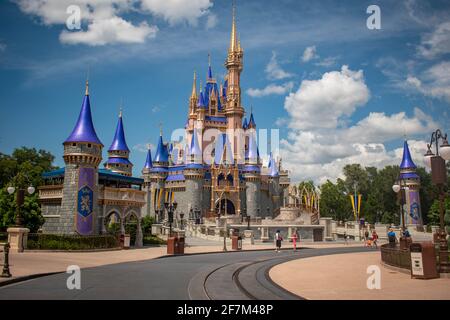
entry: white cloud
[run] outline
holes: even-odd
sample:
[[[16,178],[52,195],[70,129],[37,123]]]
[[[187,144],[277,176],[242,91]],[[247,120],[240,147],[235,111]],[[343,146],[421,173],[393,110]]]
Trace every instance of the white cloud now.
[[[422,91],[426,94],[438,98],[443,98],[450,102],[450,61],[445,61],[437,64],[433,66],[424,72],[423,77],[425,83]]]
[[[282,69],[277,60],[277,56],[276,52],[272,52],[272,56],[265,70],[266,73],[268,78],[272,80],[279,80],[292,77],[294,75],[292,74],[287,72]]]
[[[213,14],[209,14],[207,18],[206,25],[206,29],[208,30],[214,28],[218,23],[218,19],[217,15]]]
[[[45,25],[60,25],[65,28],[66,21],[70,15],[66,11],[69,6],[76,5],[80,7],[81,13],[82,30],[76,30],[70,31],[63,29],[59,37],[61,42],[71,44],[84,44],[93,46],[120,43],[143,43],[147,39],[155,37],[158,27],[149,25],[146,21],[136,23],[121,17],[124,13],[135,12],[144,15],[152,14],[161,17],[172,25],[179,23],[186,22],[192,25],[196,25],[200,17],[209,13],[209,8],[214,4],[208,0],[192,0],[188,1],[182,0],[13,0],[25,14],[38,17],[40,22]],[[211,26],[217,22],[217,17],[208,17],[207,24]]]
[[[319,57],[316,52],[316,46],[310,46],[306,48],[303,53],[302,60],[304,62],[308,62],[314,59],[320,58]]]
[[[262,89],[258,89],[250,88],[247,90],[247,94],[252,97],[262,97],[270,95],[281,95],[285,94],[291,90],[293,89],[294,83],[292,82],[288,82],[282,85],[270,84],[264,88]]]
[[[190,1],[182,0],[141,0],[141,8],[154,14],[162,17],[172,25],[186,21],[192,25],[197,25],[198,19],[209,12],[209,8],[213,6],[213,3],[209,0],[188,0]]]
[[[337,63],[338,57],[327,57],[320,61],[315,63],[316,66],[327,67],[329,67],[335,65]]]
[[[447,21],[440,24],[430,33],[427,34],[422,37],[421,43],[418,47],[418,51],[420,55],[428,59],[432,59],[445,54],[450,53],[450,21]]]
[[[291,126],[306,129],[313,127],[332,128],[337,126],[340,119],[345,116],[350,116],[358,106],[364,105],[368,100],[370,96],[370,92],[365,83],[362,70],[356,71],[350,70],[345,64],[340,71],[334,71],[323,74],[322,78],[318,80],[304,80],[297,92],[289,94],[285,102],[285,108],[294,119]]]
[[[280,150],[285,167],[291,170],[294,181],[312,179],[318,183],[322,183],[329,179],[333,180],[342,176],[342,168],[347,164],[358,163],[364,166],[375,166],[380,168],[386,165],[400,164],[402,153],[401,145],[393,150],[387,150],[385,143],[401,138],[405,133],[409,136],[421,135],[432,131],[437,125],[431,117],[422,112],[419,108],[415,108],[413,116],[408,116],[405,112],[401,112],[389,115],[383,112],[373,112],[353,125],[348,125],[344,120],[355,112],[356,108],[364,106],[369,100],[370,93],[365,83],[362,70],[353,71],[344,65],[341,70],[325,73],[319,80],[304,80],[297,92],[289,94],[285,100],[285,107],[289,115],[287,126],[289,129],[287,139],[282,140],[280,144]],[[426,141],[413,140],[409,142],[415,164],[421,165],[426,146]]]
[[[158,30],[157,26],[149,26],[146,21],[136,26],[135,26],[119,17],[115,16],[108,19],[98,20],[94,20],[88,27],[87,31],[70,32],[65,30],[64,29],[60,35],[60,42],[68,44],[84,44],[92,46],[121,43],[143,43],[148,38],[154,38]]]
[[[147,153],[148,149],[154,149],[154,145],[149,143],[141,143],[133,146],[132,149],[138,152],[145,153]]]

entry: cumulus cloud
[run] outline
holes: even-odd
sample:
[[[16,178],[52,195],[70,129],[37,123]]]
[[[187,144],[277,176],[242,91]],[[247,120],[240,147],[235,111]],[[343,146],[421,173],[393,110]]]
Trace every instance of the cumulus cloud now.
[[[191,25],[197,25],[198,19],[202,16],[209,14],[209,9],[214,4],[209,0],[192,0],[188,1],[180,0],[12,0],[19,6],[20,10],[26,14],[38,17],[40,23],[47,25],[65,25],[68,18],[67,7],[74,5],[79,6],[81,13],[82,30],[62,31],[59,38],[61,42],[71,44],[102,45],[120,43],[143,43],[147,39],[155,37],[158,27],[149,25],[146,21],[134,22],[125,19],[122,15],[133,11],[143,15],[153,14],[164,19],[171,25],[186,22]],[[214,24],[214,18],[210,19],[208,25]]]
[[[316,50],[316,46],[310,46],[306,48],[303,53],[302,60],[304,62],[308,62],[314,59],[320,58],[318,57]]]
[[[210,0],[188,0],[190,1],[182,0],[141,0],[141,8],[165,19],[172,25],[186,21],[192,25],[197,25],[198,19],[209,12],[208,9],[214,5]]]
[[[318,183],[322,183],[329,179],[333,180],[341,176],[343,167],[347,164],[358,163],[364,166],[382,167],[386,165],[400,164],[402,150],[401,146],[392,150],[386,149],[386,143],[393,141],[401,137],[406,133],[410,136],[431,132],[436,125],[432,118],[424,113],[421,109],[415,107],[413,115],[409,116],[404,112],[389,114],[382,112],[373,112],[353,125],[348,125],[345,119],[354,114],[356,109],[365,105],[370,97],[370,92],[365,82],[362,70],[352,71],[347,66],[343,66],[340,71],[327,72],[318,80],[304,80],[297,91],[286,97],[284,106],[288,113],[287,125],[289,129],[287,138],[280,142],[280,151],[285,167],[291,170],[294,182],[305,179],[311,179]],[[410,144],[413,157],[418,165],[422,165],[422,155],[425,151],[426,141],[412,140]]]
[[[158,30],[157,26],[149,26],[147,22],[143,22],[136,26],[127,21],[126,21],[119,17],[115,16],[108,19],[100,20],[94,20],[88,27],[88,31],[71,32],[63,30],[59,38],[62,43],[71,44],[84,44],[93,46],[109,44],[124,43],[143,43],[148,38],[154,38]]]
[[[362,106],[369,100],[370,92],[365,83],[362,70],[356,71],[350,70],[345,64],[340,71],[334,71],[325,73],[320,80],[304,80],[297,92],[289,94],[285,102],[285,108],[294,120],[290,126],[306,129],[313,127],[330,128],[337,127],[338,121],[344,116],[350,116],[358,106]]]
[[[292,82],[288,82],[282,85],[270,84],[264,88],[262,89],[258,89],[250,88],[247,90],[247,94],[252,97],[262,97],[270,95],[282,95],[292,90],[294,83]]]
[[[440,24],[430,33],[425,34],[422,38],[421,43],[418,47],[418,51],[420,55],[428,59],[431,59],[440,56],[444,54],[450,53],[450,21],[448,21]]]
[[[207,18],[206,25],[206,29],[211,29],[215,27],[218,23],[218,17],[214,14],[209,14]]]
[[[133,146],[132,149],[138,152],[145,153],[147,153],[148,149],[154,149],[154,145],[150,143],[140,143]]]
[[[292,77],[294,75],[292,74],[287,72],[282,69],[277,60],[277,56],[276,52],[272,52],[272,55],[270,60],[265,70],[266,73],[268,78],[272,80],[279,80]]]

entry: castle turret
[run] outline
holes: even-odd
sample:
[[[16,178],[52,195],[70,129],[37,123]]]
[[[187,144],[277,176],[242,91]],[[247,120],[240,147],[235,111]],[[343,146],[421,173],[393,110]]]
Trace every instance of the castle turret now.
[[[165,191],[165,181],[168,174],[169,156],[166,143],[164,145],[161,129],[155,156],[153,160],[153,166],[150,170],[151,187],[154,192],[154,197],[152,200],[153,213],[155,213],[155,210],[163,210]]]
[[[260,216],[261,210],[260,206],[261,200],[260,201],[261,187],[261,168],[259,158],[259,154],[258,147],[256,142],[255,131],[249,133],[248,142],[248,146],[245,157],[245,163],[243,172],[246,185],[246,206],[247,214],[253,217]]]
[[[203,209],[202,200],[205,171],[205,169],[202,163],[202,150],[200,146],[199,141],[198,133],[195,127],[192,136],[190,145],[187,151],[188,155],[186,161],[186,166],[183,173],[184,175],[186,186],[186,198],[190,208],[197,209]]]
[[[93,123],[90,105],[89,90],[89,84],[86,80],[86,90],[81,109],[77,122],[71,134],[64,142],[64,160],[65,164],[64,185],[58,228],[55,232],[63,234],[74,234],[89,235],[99,233],[101,224],[99,220],[97,203],[98,195],[98,167],[102,159],[102,151],[103,145],[96,134]]]
[[[415,226],[420,228],[423,223],[421,214],[420,197],[419,188],[420,190],[420,178],[416,172],[416,168],[417,168],[412,159],[407,141],[405,139],[403,149],[403,154],[402,161],[400,165],[400,178],[402,181],[401,186],[405,185],[406,187],[405,194],[406,198],[404,210],[405,216],[405,225],[410,225]]]
[[[133,164],[129,161],[129,157],[130,151],[126,143],[124,130],[122,116],[122,111],[120,111],[117,125],[114,137],[110,147],[108,150],[108,159],[105,164],[105,167],[113,172],[126,176],[132,176],[132,172]]]
[[[145,216],[149,215],[154,216],[154,211],[152,211],[152,192],[151,175],[151,170],[153,167],[152,157],[151,152],[150,146],[149,144],[147,154],[146,161],[142,170],[142,174],[144,179],[144,183],[142,187],[142,189],[145,193],[145,204],[143,208],[143,216]]]

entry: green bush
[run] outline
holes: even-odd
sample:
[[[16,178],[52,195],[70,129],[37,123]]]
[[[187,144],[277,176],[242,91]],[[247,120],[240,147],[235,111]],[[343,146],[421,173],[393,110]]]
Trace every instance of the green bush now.
[[[143,238],[143,245],[165,245],[166,243],[167,242],[157,237],[150,234],[145,234]]]
[[[105,249],[119,247],[118,239],[112,235],[81,236],[77,235],[63,235],[41,234],[29,234],[27,245],[28,249],[47,250],[80,250]]]
[[[151,232],[151,228],[153,223],[154,225],[155,221],[154,217],[150,216],[146,216],[142,219],[141,226],[142,224],[142,229],[144,234],[150,234]]]

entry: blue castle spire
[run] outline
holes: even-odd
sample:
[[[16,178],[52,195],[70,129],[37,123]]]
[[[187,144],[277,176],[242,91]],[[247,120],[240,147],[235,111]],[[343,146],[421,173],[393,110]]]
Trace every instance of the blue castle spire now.
[[[149,147],[146,160],[144,167],[144,169],[151,169],[153,166],[152,158],[151,154],[151,150]]]
[[[404,142],[403,152],[403,156],[402,161],[400,165],[400,169],[416,169],[416,166],[413,161],[410,153],[409,148],[407,141],[406,139]]]
[[[163,142],[163,139],[162,134],[161,132],[159,139],[158,145],[156,151],[154,162],[158,163],[162,163],[170,161],[169,160],[168,151],[166,146]]]
[[[272,155],[272,153],[270,153],[269,168],[269,176],[272,177],[278,177],[279,175],[279,174],[275,159]]]
[[[66,139],[64,143],[72,143],[85,142],[103,145],[97,135],[93,124],[91,110],[90,106],[89,91],[89,85],[87,80],[86,82],[86,92],[83,101],[81,110],[76,124],[70,136]]]
[[[246,159],[249,164],[256,164],[258,163],[259,153],[258,148],[254,134],[250,134],[249,138],[249,142],[247,151],[246,155]]]
[[[245,116],[243,123],[243,129],[246,130],[248,126],[247,118]]]
[[[252,128],[256,128],[256,123],[254,119],[253,113],[251,110],[251,113],[247,128],[252,129]]]
[[[111,145],[108,151],[129,151],[125,138],[123,123],[122,118],[122,111],[120,111],[119,116],[119,117],[114,137]]]

